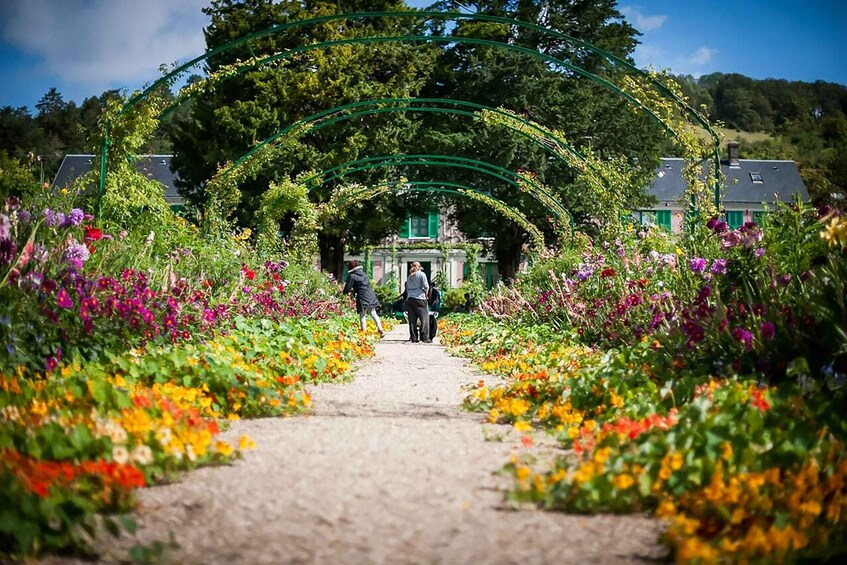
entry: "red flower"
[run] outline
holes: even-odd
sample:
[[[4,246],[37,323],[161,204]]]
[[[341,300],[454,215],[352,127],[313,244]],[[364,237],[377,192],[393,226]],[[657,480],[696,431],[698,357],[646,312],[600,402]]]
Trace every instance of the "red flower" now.
[[[98,228],[91,226],[85,226],[84,229],[85,233],[84,240],[87,242],[94,242],[100,240],[103,236],[102,230]]]
[[[613,268],[609,267],[601,271],[601,277],[606,278],[613,277],[616,275],[616,271]]]

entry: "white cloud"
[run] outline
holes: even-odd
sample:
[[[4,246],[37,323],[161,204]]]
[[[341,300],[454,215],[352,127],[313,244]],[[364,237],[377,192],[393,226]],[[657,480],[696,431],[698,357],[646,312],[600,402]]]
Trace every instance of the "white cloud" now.
[[[20,50],[41,59],[41,71],[54,75],[69,83],[83,84],[94,91],[157,78],[159,64],[189,59],[204,52],[205,44],[202,29],[208,19],[200,9],[209,4],[209,0],[87,0],[18,0],[6,5],[0,31],[6,40]]]
[[[623,15],[634,24],[634,27],[641,32],[645,32],[658,29],[662,27],[667,18],[667,15],[645,15],[641,10],[640,6],[623,6],[619,9]]]
[[[692,65],[703,65],[711,61],[713,56],[718,50],[710,48],[704,46],[699,48],[695,53],[688,58],[687,62]]]

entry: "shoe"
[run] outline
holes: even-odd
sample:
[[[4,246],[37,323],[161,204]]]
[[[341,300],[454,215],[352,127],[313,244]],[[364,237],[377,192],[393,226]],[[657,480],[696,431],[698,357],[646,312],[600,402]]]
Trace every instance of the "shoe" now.
[[[430,340],[424,340],[426,341],[422,341],[422,343],[428,344],[432,344],[433,342]]]
[[[419,343],[419,340],[411,339],[410,342],[413,343]]]
[[[380,338],[382,338],[386,335],[384,331],[380,330],[378,331]]]

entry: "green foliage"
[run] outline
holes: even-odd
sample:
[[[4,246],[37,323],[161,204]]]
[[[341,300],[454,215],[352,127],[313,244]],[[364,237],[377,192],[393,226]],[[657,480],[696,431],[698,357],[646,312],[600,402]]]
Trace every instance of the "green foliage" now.
[[[278,183],[271,183],[268,189],[262,196],[258,216],[261,229],[258,242],[260,251],[273,252],[285,250],[290,257],[303,264],[313,264],[317,248],[318,212],[308,197],[309,191],[307,186],[298,180],[293,181],[289,179]],[[290,216],[294,216],[294,227],[283,241],[280,237],[280,221]]]
[[[460,287],[461,288],[452,288],[444,292],[442,300],[442,309],[446,312],[456,312],[461,311],[465,308],[466,300],[465,298],[466,290]]]
[[[8,155],[5,150],[0,150],[0,199],[4,200],[8,196],[25,197],[36,193],[41,189],[29,169],[23,166],[23,164],[17,159]]]

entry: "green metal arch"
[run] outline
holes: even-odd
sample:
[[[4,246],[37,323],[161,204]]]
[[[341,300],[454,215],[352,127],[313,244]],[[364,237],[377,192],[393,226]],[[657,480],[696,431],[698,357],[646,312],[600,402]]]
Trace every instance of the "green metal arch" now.
[[[271,55],[240,67],[239,70],[226,78],[230,78],[266,64],[287,59],[294,55],[316,50],[348,45],[408,42],[457,43],[495,47],[523,54],[559,66],[576,73],[608,89],[637,107],[676,137],[676,132],[649,108],[636,98],[613,83],[566,61],[522,46],[491,40],[465,37],[432,36],[424,35],[403,35],[393,36],[345,38],[322,42],[291,48],[283,52]],[[122,114],[139,101],[136,97],[127,102],[121,112]],[[176,100],[176,104],[182,103],[186,98]],[[145,97],[150,94],[147,88]]]
[[[568,152],[575,158],[590,166],[584,155],[561,137],[553,136],[533,122],[499,109],[471,102],[450,99],[413,97],[411,98],[388,98],[354,102],[317,112],[289,125],[255,145],[220,174],[227,176],[229,172],[239,167],[260,150],[301,127],[306,128],[309,132],[319,130],[339,122],[370,115],[405,111],[439,113],[466,116],[476,119],[480,116],[475,112],[448,108],[409,106],[409,104],[439,104],[461,106],[490,112],[506,116],[521,123]],[[514,130],[558,159],[573,168],[552,146],[541,141],[530,134],[518,130]],[[363,107],[364,109],[340,116],[330,117],[334,114]],[[401,106],[390,107],[386,104],[406,104]],[[321,118],[329,118],[320,122]]]
[[[372,19],[385,17],[443,19],[471,19],[508,24],[532,30],[579,46],[601,56],[615,65],[648,79],[662,95],[675,101],[683,111],[708,130],[715,143],[714,153],[716,174],[719,173],[718,137],[705,119],[654,78],[623,60],[589,43],[579,40],[560,32],[529,23],[502,17],[473,14],[416,11],[412,12],[374,12],[347,14],[335,14],[280,24],[229,42],[182,65],[128,101],[122,109],[121,114],[148,96],[155,89],[174,80],[178,75],[210,57],[229,50],[257,38],[276,34],[299,27],[343,19]],[[428,41],[450,43],[466,43],[503,48],[518,52],[561,66],[609,89],[644,111],[674,135],[677,134],[653,112],[639,101],[610,82],[571,63],[527,48],[495,41],[458,37],[424,36],[390,36],[346,39],[303,46],[258,61],[247,67],[252,68],[270,62],[283,59],[293,54],[337,45],[377,43],[395,41]],[[105,185],[107,150],[109,143],[108,128],[105,133],[101,154],[100,190],[98,196],[98,207]],[[719,181],[716,177],[715,193],[716,203],[719,203]]]
[[[647,79],[664,96],[673,100],[686,113],[707,130],[716,142],[719,138],[708,122],[694,109],[682,100],[659,80],[625,60],[588,42],[576,38],[560,31],[529,22],[493,15],[421,10],[398,12],[394,11],[345,13],[328,15],[278,24],[234,40],[209,51],[181,65],[129,100],[122,111],[126,110],[145,98],[153,91],[163,85],[171,83],[177,76],[214,56],[250,42],[254,39],[274,35],[300,27],[341,20],[359,19],[370,20],[381,18],[388,18],[460,20],[472,20],[505,24],[518,27],[558,39],[579,47],[603,58],[619,68]],[[598,84],[615,87],[603,79],[571,63],[560,61],[567,68],[591,80],[599,79]],[[461,37],[451,37],[452,42],[461,42]],[[412,38],[417,36],[402,36]]]
[[[421,192],[442,193],[468,197],[466,193],[473,193],[483,197],[480,201],[487,204],[489,200],[497,203],[522,219],[525,224],[534,228],[540,238],[531,233],[537,247],[543,248],[544,242],[539,229],[518,209],[486,193],[459,183],[428,181],[410,181],[403,184],[411,187],[398,192]],[[386,187],[385,189],[373,194],[369,198],[392,191],[394,184],[385,184],[372,187],[366,187],[350,194],[348,198],[341,198],[336,203],[340,208],[359,200],[358,196],[376,188]],[[491,206],[496,212],[496,208]]]
[[[478,160],[465,157],[429,154],[405,155],[401,154],[371,157],[347,162],[324,170],[302,180],[303,184],[308,185],[310,191],[329,182],[342,178],[352,173],[390,166],[406,166],[410,165],[421,166],[444,166],[462,168],[485,174],[491,176],[522,190],[518,180],[520,178],[533,188],[532,195],[561,221],[567,221],[572,232],[575,228],[573,218],[569,211],[560,204],[557,199],[534,180],[520,177],[515,173],[507,169]],[[321,180],[316,184],[312,181]]]

